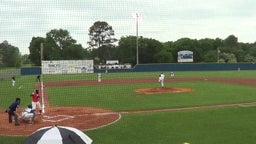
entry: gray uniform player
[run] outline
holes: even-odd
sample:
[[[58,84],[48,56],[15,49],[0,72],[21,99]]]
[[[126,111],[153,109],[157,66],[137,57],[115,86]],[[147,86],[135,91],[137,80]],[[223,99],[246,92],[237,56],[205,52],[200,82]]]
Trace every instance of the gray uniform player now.
[[[164,86],[164,80],[165,76],[162,72],[159,76],[159,81],[161,85],[162,89]]]

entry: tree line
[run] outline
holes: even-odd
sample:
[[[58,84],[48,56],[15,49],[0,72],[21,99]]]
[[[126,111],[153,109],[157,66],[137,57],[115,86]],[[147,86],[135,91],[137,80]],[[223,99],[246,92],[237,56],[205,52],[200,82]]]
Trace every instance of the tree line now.
[[[9,44],[8,41],[0,42],[0,67],[19,67],[25,64],[32,64],[36,66],[41,66],[41,59],[46,60],[72,60],[93,59],[95,64],[104,64],[108,60],[119,60],[120,63],[129,63],[135,66],[136,62],[136,56],[137,52],[136,47],[137,36],[124,36],[117,40],[114,36],[115,34],[113,28],[107,22],[101,21],[97,21],[89,28],[88,32],[89,39],[88,43],[89,47],[85,48],[74,39],[73,39],[68,30],[60,29],[54,29],[46,33],[46,37],[33,37],[29,45],[29,55],[21,55],[18,48]],[[183,50],[188,50],[194,52],[194,63],[234,63],[241,62],[252,63],[256,62],[256,43],[246,43],[238,42],[238,37],[231,35],[224,40],[219,38],[213,39],[207,38],[196,40],[198,39],[182,38],[176,41],[161,42],[155,39],[149,38],[145,38],[141,36],[138,37],[138,46],[139,62],[140,64],[159,63],[177,63],[177,52]],[[41,44],[43,44],[43,52],[41,55]]]

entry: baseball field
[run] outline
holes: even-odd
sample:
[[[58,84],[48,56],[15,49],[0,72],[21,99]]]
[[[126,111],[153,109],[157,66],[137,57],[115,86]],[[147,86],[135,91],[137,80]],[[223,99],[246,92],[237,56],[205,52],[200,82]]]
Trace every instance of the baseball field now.
[[[102,73],[102,82],[97,82],[97,74],[47,75],[42,75],[42,83],[37,83],[35,75],[25,76],[17,76],[15,88],[11,84],[11,79],[5,79],[1,81],[0,94],[0,107],[2,112],[0,114],[0,142],[6,144],[15,144],[22,143],[26,137],[39,128],[44,126],[57,125],[62,125],[75,127],[83,131],[92,139],[94,144],[165,144],[169,143],[174,144],[182,144],[186,143],[195,144],[237,144],[254,143],[255,139],[256,99],[255,93],[256,81],[255,71],[235,71],[182,71],[175,72],[175,78],[170,78],[170,72],[164,72],[165,76],[165,87],[161,89],[158,79],[159,72],[117,73]],[[45,114],[36,116],[34,124],[21,123],[20,127],[8,123],[8,116],[4,111],[17,97],[21,97],[21,106],[18,110],[19,114],[31,101],[30,93],[35,89],[40,89],[42,96],[43,94],[41,103],[45,105]]]

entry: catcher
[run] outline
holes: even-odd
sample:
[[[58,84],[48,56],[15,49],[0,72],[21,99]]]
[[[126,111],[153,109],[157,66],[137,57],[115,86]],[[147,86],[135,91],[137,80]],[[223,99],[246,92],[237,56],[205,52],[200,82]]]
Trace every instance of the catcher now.
[[[24,122],[27,120],[29,120],[29,123],[32,124],[33,124],[35,117],[35,111],[36,110],[32,109],[32,105],[30,103],[25,110],[24,108],[24,112],[23,110],[21,117],[22,116],[23,123]]]

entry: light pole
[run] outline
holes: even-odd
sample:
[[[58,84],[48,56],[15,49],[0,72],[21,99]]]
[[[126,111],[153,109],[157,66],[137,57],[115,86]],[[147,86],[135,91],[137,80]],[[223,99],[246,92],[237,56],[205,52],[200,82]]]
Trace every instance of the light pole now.
[[[136,13],[136,56],[137,64],[139,64],[139,57],[138,44],[138,16],[139,18],[138,13]]]
[[[136,56],[137,64],[139,64],[139,36],[138,38],[139,24],[138,20],[139,16],[137,12],[135,16],[136,16]]]
[[[133,17],[136,21],[136,64],[139,64],[139,44],[138,39],[139,41],[138,31],[139,27],[138,29],[139,25],[139,20],[140,14],[136,12],[137,13],[133,13],[132,15]]]

